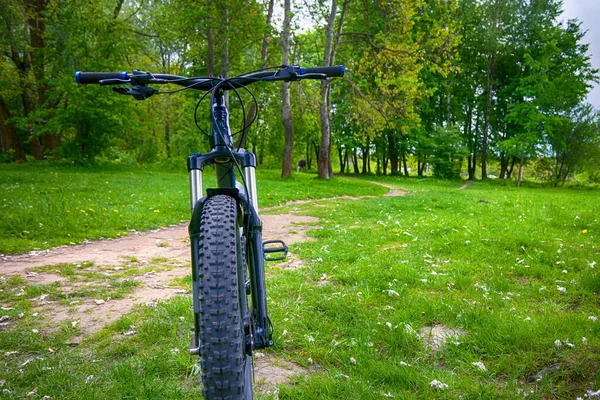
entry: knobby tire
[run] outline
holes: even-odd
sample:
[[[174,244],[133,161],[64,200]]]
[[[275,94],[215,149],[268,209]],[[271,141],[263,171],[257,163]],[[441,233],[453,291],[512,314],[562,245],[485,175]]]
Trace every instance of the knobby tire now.
[[[248,311],[245,287],[245,265],[240,230],[237,224],[238,209],[235,199],[225,195],[217,195],[207,199],[203,206],[199,231],[199,267],[198,275],[200,314],[200,327],[199,334],[203,395],[206,400],[248,400],[252,398],[252,362],[245,350],[244,320],[248,321]]]

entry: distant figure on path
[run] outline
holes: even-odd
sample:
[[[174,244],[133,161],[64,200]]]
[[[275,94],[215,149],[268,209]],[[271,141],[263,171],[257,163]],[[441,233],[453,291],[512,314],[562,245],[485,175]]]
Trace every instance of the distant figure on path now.
[[[297,172],[303,171],[306,166],[306,161],[304,159],[300,159],[298,163],[297,170]]]

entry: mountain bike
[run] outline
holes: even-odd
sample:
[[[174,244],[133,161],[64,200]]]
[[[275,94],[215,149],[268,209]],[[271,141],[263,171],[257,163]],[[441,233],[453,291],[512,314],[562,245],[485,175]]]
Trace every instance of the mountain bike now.
[[[210,93],[210,111],[211,125],[208,133],[211,150],[207,154],[195,153],[189,156],[187,164],[190,178],[190,201],[192,213],[189,231],[191,246],[192,285],[194,332],[191,339],[190,353],[200,356],[204,399],[253,399],[253,355],[255,350],[273,346],[273,327],[268,315],[264,265],[264,261],[285,259],[288,251],[287,245],[281,240],[262,241],[262,224],[258,214],[258,203],[256,177],[256,158],[253,153],[242,148],[243,136],[256,117],[247,123],[245,111],[239,89],[245,90],[255,98],[246,86],[257,82],[296,81],[307,79],[324,79],[344,76],[344,66],[308,68],[292,65],[266,68],[228,78],[205,76],[191,78],[165,74],[153,74],[137,70],[133,72],[76,72],[75,77],[78,84],[126,85],[112,88],[119,94],[129,95],[138,100],[145,100],[154,95],[190,90],[205,91],[194,111],[194,120],[199,129],[197,111],[203,99]],[[231,132],[226,91],[234,92],[242,105],[243,122],[242,129],[235,133]],[[204,196],[202,173],[209,166],[216,174],[217,188],[208,188]],[[173,84],[183,87],[175,90],[160,91],[150,85]],[[235,146],[233,137],[239,133],[242,137]]]

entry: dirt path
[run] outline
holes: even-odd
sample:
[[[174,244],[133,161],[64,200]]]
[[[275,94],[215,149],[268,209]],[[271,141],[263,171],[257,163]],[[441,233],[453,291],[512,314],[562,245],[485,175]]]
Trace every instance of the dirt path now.
[[[473,182],[471,181],[466,181],[463,185],[458,188],[458,190],[463,190],[469,187]]]
[[[175,294],[182,293],[182,289],[168,285],[175,279],[189,275],[189,245],[187,225],[178,225],[145,232],[138,232],[131,236],[122,238],[97,241],[79,245],[59,247],[45,251],[3,257],[0,261],[0,275],[22,274],[30,284],[47,284],[66,279],[49,272],[30,273],[28,269],[47,265],[68,264],[80,264],[84,262],[93,262],[95,267],[118,266],[132,259],[144,267],[151,264],[154,259],[168,260],[170,267],[168,271],[152,272],[132,277],[141,284],[126,298],[109,300],[101,304],[96,304],[96,299],[87,299],[74,307],[60,307],[46,302],[43,307],[45,316],[56,325],[68,319],[77,321],[82,333],[91,333],[116,320],[122,315],[130,311],[133,306],[169,298]],[[317,218],[311,217],[283,214],[261,216],[264,224],[263,231],[265,240],[272,239],[282,239],[289,245],[306,239],[307,223],[318,222]],[[103,269],[103,274],[111,273]]]

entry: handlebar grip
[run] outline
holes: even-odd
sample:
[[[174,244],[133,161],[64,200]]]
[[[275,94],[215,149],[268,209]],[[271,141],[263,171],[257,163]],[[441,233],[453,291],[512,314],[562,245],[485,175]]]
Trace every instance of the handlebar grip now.
[[[345,72],[345,68],[343,65],[324,67],[301,68],[300,75],[307,74],[323,74],[329,77],[343,77]]]
[[[123,79],[123,80],[128,78],[128,72],[87,72],[77,71],[75,74],[75,79],[78,84],[99,84],[101,80],[112,79]]]

